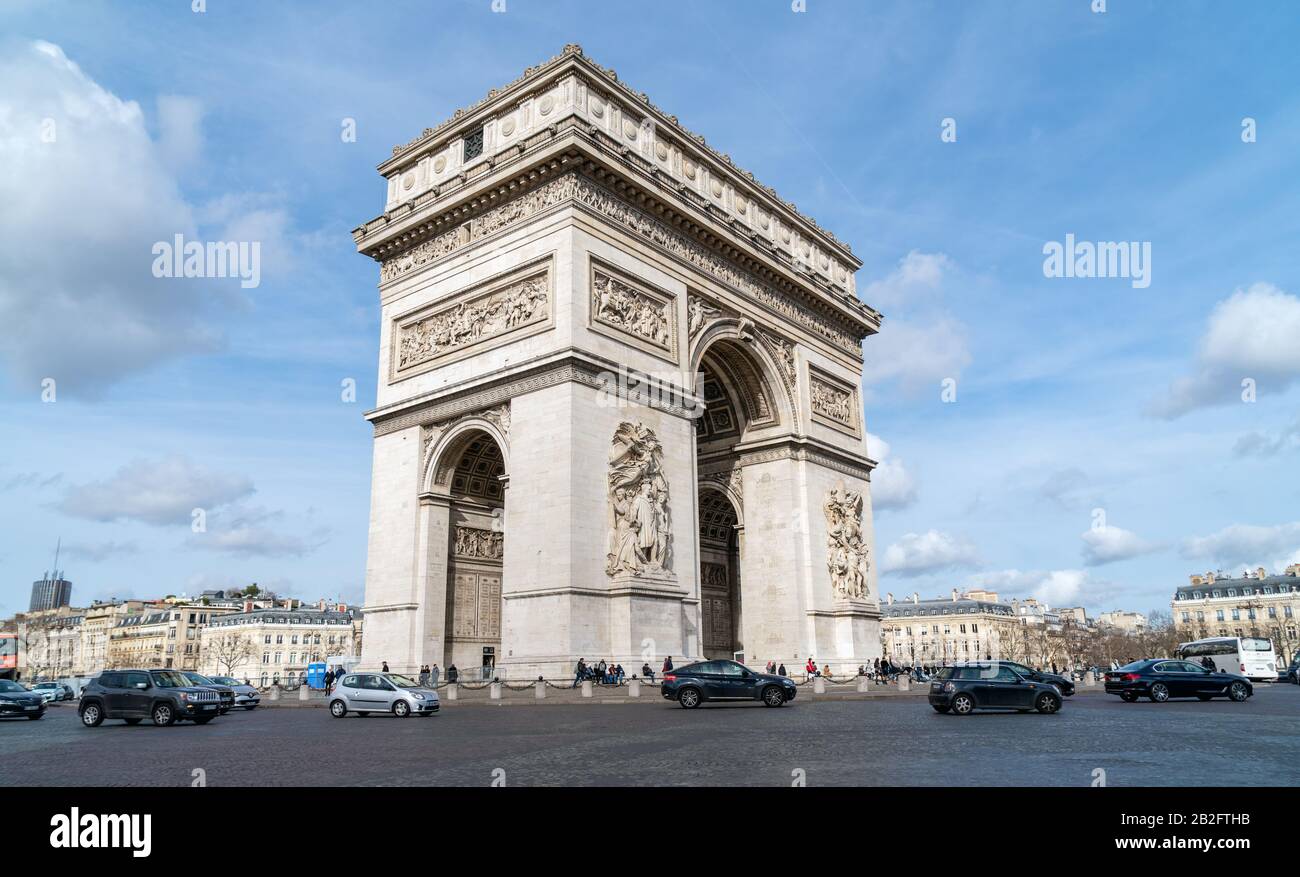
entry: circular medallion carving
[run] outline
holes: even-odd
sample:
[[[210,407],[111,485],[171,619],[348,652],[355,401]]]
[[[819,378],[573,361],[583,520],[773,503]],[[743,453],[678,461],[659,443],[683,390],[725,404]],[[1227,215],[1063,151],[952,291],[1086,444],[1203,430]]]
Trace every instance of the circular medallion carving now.
[[[695,179],[697,170],[695,164],[688,160],[684,162],[683,168],[686,177],[690,179]]]
[[[407,172],[402,176],[401,183],[403,190],[410,190],[415,185],[415,176],[414,172]]]
[[[791,239],[791,235],[789,230],[785,228],[782,228],[780,234],[781,240],[785,243],[789,243]]]
[[[593,97],[590,104],[591,114],[597,118],[603,117],[604,113],[604,103],[598,99]]]
[[[624,127],[625,136],[630,140],[635,141],[638,135],[638,128],[630,121],[626,121]]]
[[[439,156],[435,161],[433,166],[435,173],[441,173],[446,167],[446,156]]]
[[[745,199],[742,198],[737,200],[737,210],[740,215],[745,215],[747,210],[747,203]]]
[[[514,132],[516,125],[514,118],[512,117],[505,120],[502,125],[502,134],[508,137]]]
[[[656,154],[659,160],[664,161],[668,160],[669,152],[668,147],[662,141],[658,141],[655,146]]]
[[[715,197],[721,198],[723,193],[723,187],[720,182],[714,181],[712,185],[712,190]]]
[[[554,107],[554,98],[550,95],[545,95],[539,103],[539,111],[541,115],[548,115]]]

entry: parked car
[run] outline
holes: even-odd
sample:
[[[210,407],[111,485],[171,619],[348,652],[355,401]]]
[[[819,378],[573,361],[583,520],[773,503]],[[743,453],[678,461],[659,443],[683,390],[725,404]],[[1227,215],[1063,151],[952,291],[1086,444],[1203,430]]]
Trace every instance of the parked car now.
[[[228,676],[215,676],[210,678],[215,682],[228,686],[233,690],[236,706],[241,706],[248,711],[255,709],[260,703],[260,694],[256,688],[249,684]]]
[[[34,684],[29,688],[30,692],[41,697],[44,703],[50,703],[62,700],[64,693],[58,683],[48,682]]]
[[[401,719],[412,715],[429,716],[439,711],[440,702],[435,690],[420,685],[417,681],[403,675],[391,673],[352,673],[344,676],[330,695],[329,710],[334,717],[342,718],[349,712],[354,712],[363,717],[373,712],[390,712]]]
[[[86,686],[79,707],[79,714],[85,727],[97,727],[106,719],[123,719],[127,724],[136,725],[147,717],[157,726],[168,726],[178,721],[185,720],[205,725],[219,714],[221,705],[220,695],[213,688],[193,686],[185,676],[174,670],[107,670]]]
[[[713,701],[761,701],[768,707],[779,707],[796,697],[797,689],[793,680],[787,677],[756,672],[738,662],[727,660],[717,660],[694,663],[666,672],[661,679],[661,694],[666,699],[676,701],[682,708],[693,709],[703,703]]]
[[[1300,655],[1297,655],[1286,669],[1279,672],[1278,681],[1296,684],[1300,684]]]
[[[18,683],[8,680],[0,680],[0,717],[18,717],[23,716],[32,720],[38,720],[45,715],[47,702],[43,697],[28,690]]]
[[[1021,674],[1009,662],[997,661],[961,663],[940,668],[931,683],[928,698],[930,704],[937,712],[965,716],[977,709],[1006,709],[1027,712],[1034,710],[1044,714],[1056,714],[1062,706],[1062,695],[1055,684],[1033,680]]]
[[[1107,693],[1119,695],[1124,702],[1133,702],[1143,695],[1161,704],[1173,698],[1195,697],[1203,701],[1225,696],[1236,702],[1242,702],[1253,695],[1253,685],[1243,676],[1211,670],[1193,662],[1174,659],[1149,659],[1135,662],[1106,673],[1104,687]]]
[[[198,687],[209,688],[216,691],[220,698],[220,714],[225,715],[235,706],[236,697],[232,687],[192,671],[179,671],[191,684]]]

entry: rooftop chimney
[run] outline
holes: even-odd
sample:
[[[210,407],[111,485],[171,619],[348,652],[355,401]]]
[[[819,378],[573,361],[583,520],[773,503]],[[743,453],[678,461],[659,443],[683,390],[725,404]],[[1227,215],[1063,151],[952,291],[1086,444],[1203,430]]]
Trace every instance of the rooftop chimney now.
[[[953,602],[957,602],[959,598],[958,590],[955,588],[951,590],[951,598]]]
[[[919,592],[914,592],[911,597],[912,601],[915,605],[919,604]]]
[[[1258,567],[1256,571],[1258,579],[1262,580],[1267,577],[1267,572],[1266,568],[1261,566],[1262,567]]]
[[[891,606],[894,602],[894,595],[890,591],[887,595],[887,604]]]
[[[1198,586],[1202,584],[1202,576],[1193,573],[1190,577],[1190,582],[1192,586]]]

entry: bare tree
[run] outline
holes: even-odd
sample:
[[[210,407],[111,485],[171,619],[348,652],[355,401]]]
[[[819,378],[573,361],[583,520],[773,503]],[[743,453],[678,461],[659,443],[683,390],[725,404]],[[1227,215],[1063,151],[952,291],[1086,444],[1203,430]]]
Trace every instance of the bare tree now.
[[[233,675],[238,667],[251,660],[255,657],[255,648],[252,642],[247,637],[228,631],[213,639],[209,646],[219,669],[226,675]]]

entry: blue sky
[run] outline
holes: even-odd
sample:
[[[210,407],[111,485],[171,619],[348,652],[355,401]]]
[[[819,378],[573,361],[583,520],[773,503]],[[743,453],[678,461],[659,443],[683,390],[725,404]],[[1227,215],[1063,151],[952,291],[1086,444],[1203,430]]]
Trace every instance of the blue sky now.
[[[1300,562],[1300,199],[1300,65],[1294,53],[1300,22],[1291,3],[1110,1],[1100,15],[1085,0],[939,3],[809,0],[800,14],[785,0],[641,4],[508,0],[502,14],[487,0],[427,3],[208,3],[200,15],[186,3],[17,3],[0,9],[0,501],[0,616],[25,608],[31,581],[51,566],[56,537],[77,599],[183,593],[254,581],[303,598],[363,596],[371,433],[361,414],[373,404],[378,333],[375,264],[354,253],[349,230],[381,212],[385,187],[373,168],[388,152],[573,42],[837,235],[863,259],[859,293],[886,314],[885,331],[866,342],[865,407],[875,457],[876,555],[883,591],[930,595],[979,584],[1094,610],[1162,608],[1189,572]],[[262,241],[262,284],[251,290],[225,280],[160,281],[150,276],[150,244],[175,235]],[[1151,243],[1151,283],[1043,276],[1043,245],[1066,238]],[[190,508],[208,508],[207,533],[191,533]],[[343,118],[356,119],[356,143],[339,137]],[[956,402],[940,401],[943,379],[956,380]],[[41,401],[45,377],[55,378],[56,402]],[[955,120],[956,142],[940,139],[943,119]],[[45,118],[56,123],[53,144],[38,136]],[[356,402],[340,399],[344,380],[356,381]],[[1255,120],[1255,142],[1241,139],[1246,117]],[[1242,401],[1245,378],[1255,381],[1255,401]]]

